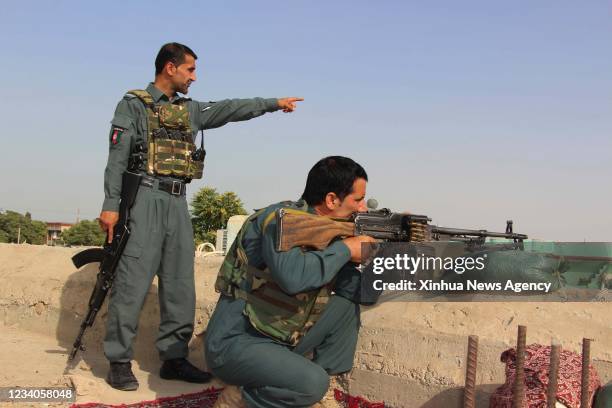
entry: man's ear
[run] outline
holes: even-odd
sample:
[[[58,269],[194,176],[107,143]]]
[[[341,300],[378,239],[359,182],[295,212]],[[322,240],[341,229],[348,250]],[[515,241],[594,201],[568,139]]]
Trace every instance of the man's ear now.
[[[335,210],[340,203],[340,201],[337,195],[333,192],[330,192],[326,194],[325,201],[326,208],[331,211]]]
[[[175,64],[173,62],[169,61],[168,61],[164,67],[164,70],[168,76],[174,76],[176,72],[177,68]]]

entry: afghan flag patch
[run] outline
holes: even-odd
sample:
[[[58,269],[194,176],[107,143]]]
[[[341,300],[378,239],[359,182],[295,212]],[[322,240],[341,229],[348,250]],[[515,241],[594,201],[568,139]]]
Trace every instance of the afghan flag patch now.
[[[111,141],[112,144],[115,145],[119,143],[121,135],[122,135],[125,130],[125,129],[117,127],[114,127],[112,132]]]

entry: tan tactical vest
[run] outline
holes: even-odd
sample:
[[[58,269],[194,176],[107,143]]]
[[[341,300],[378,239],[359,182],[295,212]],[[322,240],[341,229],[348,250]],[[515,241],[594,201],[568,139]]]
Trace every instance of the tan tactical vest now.
[[[291,295],[287,294],[276,284],[267,268],[257,268],[248,264],[248,258],[242,243],[245,231],[249,226],[265,210],[259,210],[247,219],[241,229],[229,250],[219,271],[215,285],[216,291],[226,295],[244,299],[246,303],[244,313],[249,319],[252,326],[260,332],[284,344],[295,346],[306,333],[317,321],[324,309],[329,299],[330,293],[329,285],[307,292]],[[262,234],[277,213],[273,212],[264,219]],[[248,290],[242,290],[245,280]]]
[[[145,104],[147,115],[147,155],[146,170],[148,174],[180,177],[188,180],[202,178],[204,159],[198,160],[194,155],[197,149],[193,141],[193,136],[188,109],[183,101],[176,104],[155,104],[151,95],[146,90],[132,90],[127,93],[137,97]]]

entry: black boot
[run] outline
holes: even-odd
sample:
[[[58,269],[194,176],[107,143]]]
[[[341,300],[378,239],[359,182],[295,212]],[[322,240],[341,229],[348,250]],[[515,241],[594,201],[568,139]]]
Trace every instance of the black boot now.
[[[112,387],[119,390],[128,391],[137,390],[139,384],[131,369],[131,362],[110,362],[110,369],[108,373],[106,381]]]
[[[160,378],[170,380],[175,379],[193,383],[205,383],[211,380],[212,376],[210,373],[201,370],[194,366],[185,359],[183,358],[165,360],[160,370]]]

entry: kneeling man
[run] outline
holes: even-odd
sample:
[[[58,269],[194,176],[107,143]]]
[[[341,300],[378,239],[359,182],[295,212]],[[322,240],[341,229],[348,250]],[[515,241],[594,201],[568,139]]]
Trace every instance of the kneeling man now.
[[[297,202],[282,202],[258,211],[246,221],[229,251],[217,277],[216,288],[221,295],[207,329],[205,351],[208,367],[214,375],[230,385],[222,392],[215,408],[238,407],[309,407],[321,400],[329,387],[329,376],[349,371],[352,367],[360,323],[359,305],[361,277],[356,267],[361,260],[361,243],[375,241],[369,236],[355,236],[336,241],[323,250],[307,250],[297,247],[285,252],[276,251],[277,229],[275,214],[279,208],[292,208],[334,218],[347,218],[354,212],[366,211],[365,201],[367,174],[359,164],[346,157],[332,156],[321,160],[310,170],[302,198]]]

